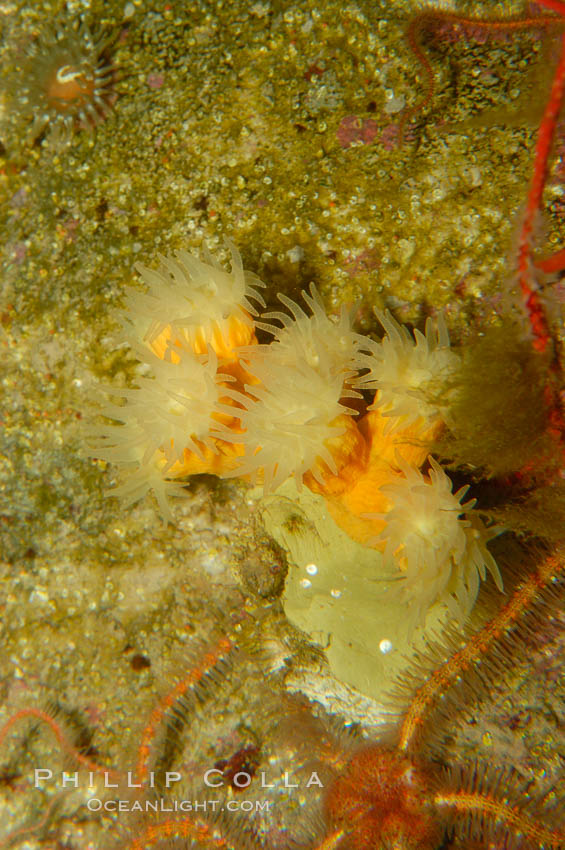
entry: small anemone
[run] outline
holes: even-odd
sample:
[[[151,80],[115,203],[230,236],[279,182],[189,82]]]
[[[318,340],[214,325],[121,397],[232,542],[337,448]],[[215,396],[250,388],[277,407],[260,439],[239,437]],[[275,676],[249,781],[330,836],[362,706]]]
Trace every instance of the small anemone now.
[[[113,86],[117,72],[107,54],[111,39],[105,32],[93,33],[82,16],[68,22],[59,19],[44,26],[21,60],[14,64],[12,78],[7,85],[9,97],[13,104],[12,113],[28,125],[25,135],[32,141],[38,140],[45,132],[49,141],[59,148],[69,143],[73,131],[77,128],[92,128],[106,118],[116,97]]]
[[[441,314],[435,319],[427,318],[424,335],[416,329],[413,336],[406,327],[397,323],[389,313],[385,312],[376,314],[386,333],[382,341],[378,342],[360,337],[360,347],[369,353],[360,353],[357,359],[357,368],[368,370],[354,382],[360,389],[377,391],[372,407],[380,409],[383,415],[391,419],[387,431],[406,427],[421,418],[429,426],[443,417],[446,404],[445,394],[446,386],[458,368],[460,361],[459,356],[451,350],[447,327]]]
[[[176,340],[184,342],[197,352],[204,352],[209,344],[219,356],[230,356],[234,347],[251,341],[254,333],[252,316],[258,314],[252,300],[265,305],[258,288],[266,286],[255,274],[244,270],[240,254],[232,243],[227,243],[231,253],[231,271],[226,271],[212,254],[205,248],[202,260],[182,249],[167,257],[158,254],[159,268],[154,270],[138,262],[135,266],[147,288],[146,292],[132,291],[126,296],[126,308],[123,314],[126,330],[131,332],[131,325],[141,335],[145,343],[162,356],[169,345]]]
[[[410,606],[410,611],[415,623],[423,622],[428,609],[437,602],[445,603],[452,617],[462,620],[468,615],[475,602],[481,580],[485,580],[487,571],[491,574],[498,589],[502,591],[502,581],[497,564],[487,548],[487,542],[499,533],[501,529],[487,529],[480,518],[473,510],[476,500],[463,501],[468,489],[468,485],[453,493],[451,481],[434,459],[430,458],[429,477],[398,459],[401,474],[394,482],[383,486],[381,490],[391,503],[390,509],[378,517],[387,523],[376,542],[384,544],[384,562],[398,582],[393,585]]]

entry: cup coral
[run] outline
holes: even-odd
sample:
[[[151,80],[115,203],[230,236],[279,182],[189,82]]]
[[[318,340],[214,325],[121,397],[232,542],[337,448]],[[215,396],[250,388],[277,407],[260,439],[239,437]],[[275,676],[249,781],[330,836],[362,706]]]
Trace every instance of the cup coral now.
[[[372,408],[379,408],[385,417],[390,417],[387,429],[405,428],[420,418],[428,425],[438,421],[446,407],[446,401],[442,395],[445,391],[446,382],[458,370],[459,356],[451,349],[447,327],[441,314],[435,319],[427,318],[424,335],[416,329],[413,336],[406,327],[398,324],[387,311],[375,313],[386,333],[382,341],[364,340],[362,346],[368,353],[360,357],[360,365],[368,370],[357,380],[356,385],[364,389],[377,391]]]
[[[277,345],[277,357],[281,363],[285,362],[292,366],[304,362],[323,378],[330,380],[339,375],[343,382],[357,374],[357,360],[360,337],[352,331],[352,313],[342,306],[338,320],[334,322],[328,316],[315,286],[312,283],[309,294],[303,291],[302,295],[311,312],[310,316],[296,303],[283,294],[278,295],[279,300],[287,307],[291,315],[276,311],[267,313],[262,316],[258,326],[272,334],[275,338]],[[282,328],[275,327],[270,323],[265,323],[263,319],[274,319],[282,323]]]
[[[159,268],[155,270],[137,262],[136,268],[147,288],[145,292],[133,291],[128,294],[124,316],[158,356],[163,356],[169,344],[175,340],[183,341],[197,353],[205,353],[209,344],[218,356],[233,358],[233,348],[255,341],[252,316],[258,313],[251,300],[265,305],[258,289],[265,285],[257,276],[244,270],[239,252],[231,244],[231,272],[226,271],[208,250],[203,250],[203,261],[184,250],[177,251],[174,256],[158,256]]]
[[[335,477],[340,473],[330,446],[350,429],[343,414],[354,413],[346,404],[346,399],[360,396],[348,386],[349,380],[356,375],[357,336],[351,328],[351,317],[343,307],[336,323],[327,316],[314,285],[309,293],[302,294],[311,312],[310,316],[294,302],[280,293],[278,297],[292,315],[276,312],[265,313],[256,325],[276,337],[271,344],[240,348],[238,355],[252,379],[252,383],[245,383],[244,392],[226,390],[228,394],[242,408],[238,413],[242,432],[235,435],[223,433],[224,438],[240,443],[245,450],[234,473],[229,474],[250,475],[254,480],[260,471],[265,493],[275,489],[292,475],[300,489],[303,476],[309,472],[323,488],[322,468]],[[274,319],[282,323],[282,329],[265,322],[264,319]],[[340,467],[346,462],[342,452],[338,451]]]
[[[228,390],[228,394],[241,405],[238,415],[243,433],[234,434],[222,431],[221,436],[244,446],[245,450],[233,475],[256,477],[261,470],[264,489],[267,494],[293,475],[300,488],[303,475],[310,470],[319,478],[315,463],[320,459],[334,475],[338,475],[338,469],[326,442],[342,435],[346,430],[339,421],[340,415],[350,411],[340,402],[343,392],[343,376],[339,374],[325,378],[305,361],[297,363],[290,369],[283,345],[276,342],[268,346],[258,346],[245,360],[246,369],[256,378],[257,384],[245,385],[246,394]]]
[[[183,489],[171,479],[201,472],[226,472],[233,467],[239,449],[217,438],[214,430],[234,422],[233,407],[222,415],[219,404],[229,405],[225,387],[239,378],[229,372],[234,349],[241,342],[255,342],[254,327],[248,311],[255,311],[247,296],[263,301],[255,288],[264,284],[255,276],[244,272],[239,253],[231,246],[232,272],[228,272],[207,252],[205,262],[183,251],[172,257],[161,257],[158,272],[142,266],[138,269],[149,288],[148,292],[133,292],[127,295],[126,309],[119,312],[126,339],[147,371],[135,387],[109,392],[122,398],[126,404],[106,406],[101,412],[104,417],[123,424],[107,424],[91,429],[91,451],[96,457],[128,468],[130,478],[111,492],[130,504],[143,497],[148,490],[154,490],[162,514],[171,520],[166,495],[181,494]]]
[[[446,604],[452,617],[462,622],[473,606],[479,589],[479,579],[484,580],[488,571],[492,576],[498,589],[502,591],[502,579],[497,565],[486,546],[487,541],[499,533],[499,529],[486,529],[480,517],[472,512],[477,500],[462,502],[468,490],[466,485],[453,494],[451,481],[436,461],[430,457],[428,476],[398,459],[402,473],[388,484],[383,485],[382,492],[390,501],[390,508],[378,517],[384,525],[376,543],[383,550],[385,567],[390,569],[401,597],[408,604],[413,620],[422,622],[429,607],[441,599]]]
[[[500,573],[485,544],[492,535],[473,511],[474,501],[463,502],[466,487],[453,494],[450,480],[430,454],[431,445],[445,425],[460,357],[451,350],[444,319],[428,319],[425,333],[410,332],[385,313],[378,315],[387,335],[379,343],[353,332],[351,314],[344,307],[337,318],[328,317],[314,285],[303,295],[306,310],[284,295],[278,297],[289,312],[273,311],[258,315],[254,303],[264,304],[259,290],[264,283],[244,269],[238,251],[230,245],[232,259],[229,273],[206,251],[202,260],[183,250],[159,259],[159,269],[136,266],[147,289],[129,293],[121,317],[124,333],[147,372],[134,387],[119,391],[124,403],[107,407],[102,413],[115,422],[96,428],[93,455],[134,470],[129,479],[112,492],[131,503],[153,488],[164,516],[171,517],[166,501],[167,492],[182,493],[182,478],[202,471],[262,483],[265,496],[292,481],[298,493],[303,486],[324,499],[326,518],[365,551],[364,562],[374,565],[381,587],[410,609],[410,625],[424,624],[427,611],[443,601],[452,617],[463,619],[474,603],[480,581],[489,571],[500,589]],[[256,327],[274,337],[270,344],[258,344]]]
[[[231,377],[219,374],[217,357],[211,348],[206,355],[197,355],[186,346],[178,344],[169,352],[169,359],[161,359],[139,344],[135,348],[138,359],[149,367],[147,375],[138,379],[138,387],[113,391],[126,401],[122,406],[115,404],[107,406],[101,411],[104,416],[123,424],[108,424],[93,430],[94,449],[98,457],[116,464],[137,467],[134,487],[123,485],[116,493],[131,502],[141,498],[145,491],[156,486],[156,492],[160,492],[168,477],[174,477],[175,468],[184,466],[186,460],[193,454],[206,465],[210,463],[209,455],[218,451],[210,433],[224,381]]]

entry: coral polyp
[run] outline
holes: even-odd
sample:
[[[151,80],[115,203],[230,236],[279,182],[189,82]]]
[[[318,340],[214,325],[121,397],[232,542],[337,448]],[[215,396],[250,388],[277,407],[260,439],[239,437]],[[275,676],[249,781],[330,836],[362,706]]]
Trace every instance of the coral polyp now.
[[[124,329],[123,336],[149,374],[139,378],[137,386],[112,393],[126,401],[123,405],[112,404],[101,410],[104,416],[122,425],[108,424],[91,430],[93,450],[97,457],[130,470],[129,478],[112,492],[129,504],[140,499],[150,490],[154,490],[162,515],[171,518],[166,496],[182,494],[182,488],[172,479],[202,472],[229,473],[243,448],[221,438],[234,431],[236,407],[227,392],[231,384],[241,385],[248,375],[234,360],[233,352],[239,345],[256,342],[251,312],[257,312],[249,298],[263,302],[257,287],[264,285],[257,277],[243,271],[240,254],[232,247],[232,269],[229,273],[206,251],[204,262],[182,250],[173,257],[161,257],[159,270],[154,270],[140,264],[136,267],[148,288],[145,292],[131,291],[126,300],[126,308],[118,314]]]
[[[103,409],[104,415],[123,424],[107,426],[94,432],[99,457],[122,466],[133,467],[138,471],[119,491],[126,501],[136,501],[149,489],[153,488],[158,495],[161,508],[168,516],[168,506],[161,496],[161,492],[174,491],[174,486],[165,481],[177,465],[189,463],[188,458],[194,457],[195,461],[209,463],[209,458],[217,449],[210,435],[211,425],[221,393],[221,377],[217,371],[217,357],[211,348],[206,355],[197,355],[185,346],[177,344],[166,359],[160,359],[144,346],[137,346],[135,350],[139,359],[150,371],[143,377],[139,378],[137,387],[121,389],[118,394],[126,401],[125,405],[112,404]],[[223,376],[224,381],[230,380],[230,376]]]
[[[308,315],[298,304],[282,294],[278,295],[279,300],[286,306],[291,315],[280,312],[268,312],[261,319],[275,319],[282,324],[282,328],[276,328],[271,324],[259,323],[260,327],[270,332],[275,338],[277,346],[277,359],[282,363],[286,362],[292,367],[304,361],[322,377],[330,380],[339,375],[343,382],[355,374],[357,369],[357,354],[360,337],[353,332],[351,313],[343,305],[337,321],[333,321],[327,316],[322,300],[312,284],[309,293],[305,292],[301,293],[312,315]]]
[[[364,340],[363,345],[369,352],[363,357],[360,364],[368,370],[358,379],[357,384],[365,389],[377,390],[372,409],[378,408],[389,419],[386,428],[394,430],[407,427],[420,418],[430,425],[441,419],[441,408],[446,406],[446,400],[440,396],[449,379],[456,371],[459,364],[459,357],[450,347],[449,335],[442,314],[435,319],[428,318],[424,334],[416,329],[413,336],[407,328],[397,323],[387,311],[376,314],[386,334],[382,341]]]
[[[154,436],[151,452],[160,451],[162,477],[177,478],[201,471],[259,481],[267,494],[292,477],[300,490],[303,483],[328,497],[342,496],[336,512],[360,514],[381,510],[383,498],[355,501],[354,492],[363,480],[374,490],[396,477],[396,453],[418,468],[425,462],[431,441],[443,426],[441,405],[433,400],[456,369],[459,358],[450,348],[444,321],[428,320],[425,336],[416,331],[415,338],[386,314],[380,318],[387,335],[380,344],[353,331],[350,312],[343,308],[335,321],[327,315],[315,287],[303,295],[308,312],[283,294],[278,297],[289,312],[270,311],[258,316],[254,303],[264,304],[259,288],[265,285],[252,273],[244,271],[239,253],[231,246],[231,272],[227,272],[207,250],[202,261],[183,249],[168,257],[160,256],[157,271],[139,263],[136,267],[147,287],[146,292],[130,291],[120,317],[126,336],[143,361],[145,351],[171,365],[213,351],[217,359],[217,373],[210,386],[224,383],[223,398],[216,394],[203,418],[198,411],[196,418],[203,426],[196,429],[186,421],[185,439],[177,431],[172,450],[169,432]],[[155,382],[135,389],[123,411],[105,411],[129,428],[133,419],[139,427],[143,390],[149,407],[155,402]],[[223,457],[220,464],[196,466],[180,459],[196,449],[190,442],[194,436]],[[256,328],[271,334],[275,339],[268,345],[257,343]],[[116,455],[99,444],[104,458],[116,461]],[[203,398],[204,412],[209,395],[204,391],[193,398]],[[374,395],[367,405],[359,389]],[[358,419],[358,405],[365,405],[366,416]],[[158,367],[162,381],[169,366]],[[148,456],[145,450],[140,463],[145,464]]]
[[[243,405],[238,415],[244,433],[225,433],[227,439],[243,445],[246,451],[234,473],[241,476],[250,475],[255,478],[260,470],[265,492],[271,492],[293,475],[300,488],[302,476],[310,470],[324,484],[316,469],[318,459],[324,463],[333,475],[338,475],[338,469],[326,442],[341,436],[346,431],[338,418],[348,410],[340,403],[343,387],[343,379],[338,375],[325,381],[314,368],[303,362],[290,369],[278,344],[274,343],[270,346],[260,347],[259,356],[252,358],[248,366],[259,385],[246,385],[246,394],[233,393],[232,397]]]
[[[479,579],[485,580],[487,570],[492,576],[498,589],[502,591],[502,580],[498,566],[486,546],[488,539],[496,535],[499,529],[488,531],[473,510],[476,500],[463,501],[468,489],[466,485],[453,494],[451,481],[437,462],[431,457],[429,475],[424,475],[418,470],[403,463],[401,476],[393,483],[383,486],[382,491],[391,501],[391,509],[382,518],[384,525],[380,538],[384,544],[384,566],[397,571],[400,597],[410,605],[411,616],[422,621],[429,607],[438,600],[445,600],[451,616],[461,621],[466,617],[475,602],[479,587]]]
[[[208,344],[221,356],[230,358],[234,348],[255,341],[254,328],[251,316],[258,314],[253,301],[265,306],[259,290],[266,285],[255,275],[244,270],[239,252],[231,244],[231,272],[226,271],[209,251],[204,248],[202,260],[184,250],[177,251],[173,256],[158,256],[159,266],[156,271],[140,263],[136,264],[136,268],[147,288],[145,292],[129,292],[124,316],[140,333],[145,342],[161,357],[172,340],[183,340],[197,353],[205,353]]]
[[[84,18],[80,17],[70,22],[59,19],[45,26],[28,48],[23,58],[17,61],[13,70],[12,83],[8,85],[13,112],[26,126],[23,134],[32,142],[44,137],[57,147],[67,145],[75,128],[91,129],[106,118],[117,96],[114,87],[116,70],[109,56],[108,50],[111,39],[106,33],[91,30]]]

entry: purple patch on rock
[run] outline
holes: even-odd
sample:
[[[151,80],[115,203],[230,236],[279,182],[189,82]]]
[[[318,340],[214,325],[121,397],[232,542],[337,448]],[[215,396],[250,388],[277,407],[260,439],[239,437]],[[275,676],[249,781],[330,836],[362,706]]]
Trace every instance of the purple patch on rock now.
[[[365,144],[370,144],[376,137],[378,133],[378,129],[376,121],[370,118],[364,119],[354,115],[350,115],[343,118],[337,130],[337,140],[341,147],[345,149],[356,143]]]

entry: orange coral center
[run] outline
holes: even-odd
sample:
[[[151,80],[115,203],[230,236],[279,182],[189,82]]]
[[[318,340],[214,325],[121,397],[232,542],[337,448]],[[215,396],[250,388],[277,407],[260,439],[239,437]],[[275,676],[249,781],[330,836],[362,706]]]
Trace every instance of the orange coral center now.
[[[314,491],[324,494],[332,518],[351,538],[365,545],[371,545],[382,549],[385,544],[376,544],[375,539],[385,527],[385,519],[371,518],[366,515],[387,513],[391,507],[391,500],[381,492],[381,487],[392,482],[402,475],[398,467],[398,455],[408,465],[419,468],[427,458],[431,444],[443,427],[441,421],[429,427],[420,419],[404,429],[386,431],[392,420],[381,414],[380,409],[368,413],[358,421],[357,444],[352,446],[350,463],[340,469],[339,477],[343,486],[339,487],[335,480],[328,479],[326,489],[312,483],[309,477],[304,477],[304,483]],[[352,442],[349,432],[339,440]],[[335,450],[329,447],[335,457]],[[360,441],[365,443],[361,449]]]
[[[95,78],[92,72],[86,73],[85,70],[72,65],[64,65],[57,68],[49,80],[47,86],[47,97],[50,104],[61,111],[76,109],[77,102],[81,102],[92,97],[95,89]]]
[[[338,494],[352,487],[354,482],[362,475],[368,460],[369,451],[368,446],[357,426],[356,422],[350,415],[342,414],[333,420],[330,424],[344,429],[344,433],[339,436],[326,440],[325,444],[334,459],[339,475],[334,475],[328,468],[325,462],[318,459],[316,465],[324,480],[324,487],[317,481],[311,471],[307,472],[303,477],[304,484],[315,493],[320,493],[327,497],[334,494]]]
[[[154,338],[149,341],[150,347],[157,356],[164,360],[166,353],[172,350],[171,358],[172,362],[178,362],[179,358],[174,352],[174,344],[187,345],[193,349],[196,354],[206,354],[209,345],[213,349],[218,357],[233,361],[237,359],[234,349],[240,346],[255,344],[256,340],[252,321],[246,322],[236,315],[230,315],[227,321],[227,327],[222,328],[218,325],[208,328],[201,327],[190,332],[168,325]]]
[[[159,359],[169,359],[173,363],[180,363],[180,356],[175,350],[175,346],[180,347],[188,346],[198,355],[207,353],[209,346],[214,350],[218,358],[218,375],[232,376],[235,380],[226,384],[243,392],[244,384],[256,384],[256,379],[248,373],[238,359],[234,349],[241,345],[257,344],[252,321],[248,324],[236,315],[230,315],[223,333],[219,325],[215,326],[211,334],[209,329],[201,327],[188,333],[168,325],[153,339],[148,344]],[[182,459],[167,468],[166,477],[177,478],[202,473],[222,475],[236,468],[240,457],[245,454],[245,448],[241,443],[233,444],[214,437],[209,440],[215,447],[215,452],[210,446],[199,442],[200,454],[184,447]],[[225,405],[234,408],[234,416],[223,413],[214,414],[213,419],[226,425],[232,432],[241,433],[241,426],[237,413],[240,406],[229,397],[223,397],[219,400]],[[166,467],[166,461],[164,453],[160,459],[160,467]]]

